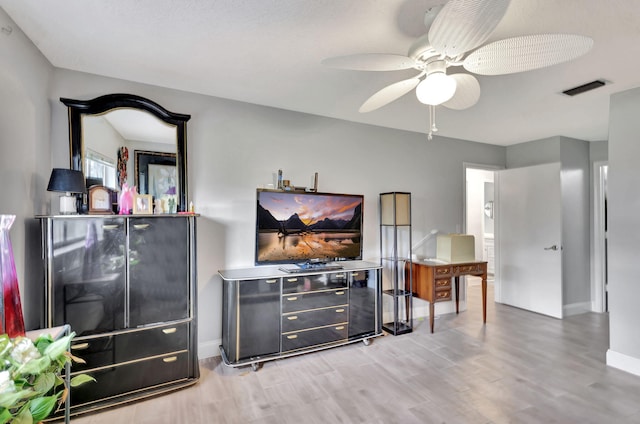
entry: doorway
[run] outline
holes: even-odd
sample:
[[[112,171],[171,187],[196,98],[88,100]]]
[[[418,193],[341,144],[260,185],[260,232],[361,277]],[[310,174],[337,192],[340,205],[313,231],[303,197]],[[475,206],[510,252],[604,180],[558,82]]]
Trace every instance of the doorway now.
[[[476,260],[487,261],[488,283],[493,283],[495,274],[495,248],[496,244],[495,219],[494,211],[496,206],[494,179],[495,172],[498,168],[472,164],[464,164],[465,178],[465,191],[463,232],[474,236],[475,242],[475,252]],[[468,285],[480,285],[482,279],[475,277],[467,277]]]
[[[608,291],[607,264],[608,260],[607,237],[607,182],[608,166],[607,162],[598,161],[593,163],[593,197],[594,201],[593,208],[593,237],[592,244],[593,248],[592,255],[593,259],[592,264],[592,310],[595,312],[608,312]]]

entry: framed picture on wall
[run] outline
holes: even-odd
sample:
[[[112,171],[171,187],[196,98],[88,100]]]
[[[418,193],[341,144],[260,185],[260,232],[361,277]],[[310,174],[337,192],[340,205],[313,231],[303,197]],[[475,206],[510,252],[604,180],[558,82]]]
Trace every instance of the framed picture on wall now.
[[[133,214],[153,214],[153,200],[151,195],[145,194],[136,194],[134,197]]]

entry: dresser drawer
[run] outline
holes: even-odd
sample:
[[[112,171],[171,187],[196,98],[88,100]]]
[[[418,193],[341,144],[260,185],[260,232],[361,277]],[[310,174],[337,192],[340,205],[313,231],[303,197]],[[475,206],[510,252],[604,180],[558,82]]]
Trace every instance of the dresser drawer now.
[[[282,351],[285,352],[304,348],[312,346],[325,344],[340,341],[347,341],[348,331],[348,325],[344,324],[338,325],[291,333],[282,334]]]
[[[348,306],[339,306],[330,308],[285,314],[282,318],[282,333],[319,327],[336,324],[344,323],[348,322],[349,312]]]
[[[161,355],[167,353],[188,349],[188,333],[189,323],[182,323],[180,324],[147,329],[118,335],[116,338],[116,362],[124,362],[151,356]]]
[[[85,365],[78,363],[73,365],[73,371],[85,370],[134,360],[188,349],[188,322],[176,325],[152,328],[120,334],[90,339],[76,339],[71,345],[71,352],[85,361]]]
[[[72,409],[83,404],[157,385],[183,379],[189,378],[189,356],[187,352],[181,352],[176,354],[153,358],[118,366],[109,367],[87,372],[91,376],[95,378],[96,382],[89,382],[71,389]]]
[[[282,313],[294,312],[344,305],[348,304],[348,289],[341,289],[339,290],[335,290],[307,293],[303,293],[291,295],[284,295],[282,298]]]
[[[333,272],[335,273],[317,274],[299,276],[283,277],[283,293],[287,294],[296,293],[302,293],[323,290],[347,288],[348,276],[347,272]]]

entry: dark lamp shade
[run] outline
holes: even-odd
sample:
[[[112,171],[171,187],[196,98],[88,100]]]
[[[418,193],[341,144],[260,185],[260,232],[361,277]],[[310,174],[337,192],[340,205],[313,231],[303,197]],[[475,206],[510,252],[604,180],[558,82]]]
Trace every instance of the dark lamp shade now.
[[[84,175],[81,171],[59,168],[53,168],[47,189],[47,191],[74,193],[82,193],[86,192]]]

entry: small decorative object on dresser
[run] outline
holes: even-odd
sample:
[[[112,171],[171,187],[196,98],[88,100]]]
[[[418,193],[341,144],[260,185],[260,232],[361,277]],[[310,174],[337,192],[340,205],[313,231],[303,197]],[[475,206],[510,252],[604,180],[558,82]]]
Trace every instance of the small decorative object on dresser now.
[[[134,196],[133,213],[136,214],[153,214],[153,199],[151,195],[143,195],[137,194]]]
[[[89,214],[112,214],[112,207],[111,194],[109,189],[103,186],[90,186],[88,196]]]

